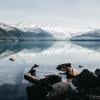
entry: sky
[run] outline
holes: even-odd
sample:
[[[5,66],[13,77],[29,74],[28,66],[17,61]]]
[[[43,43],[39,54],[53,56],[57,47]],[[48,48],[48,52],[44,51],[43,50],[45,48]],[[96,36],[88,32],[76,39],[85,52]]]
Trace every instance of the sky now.
[[[99,28],[100,26],[100,0],[0,0],[0,21],[3,22],[12,24],[12,23],[16,24],[15,23],[25,22],[32,23],[37,25],[52,26],[66,27],[77,28],[77,27],[81,28],[88,27],[95,28]]]

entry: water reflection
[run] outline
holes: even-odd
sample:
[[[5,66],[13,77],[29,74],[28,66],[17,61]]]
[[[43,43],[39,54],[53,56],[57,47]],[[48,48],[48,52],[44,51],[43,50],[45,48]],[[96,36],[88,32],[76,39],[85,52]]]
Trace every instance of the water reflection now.
[[[75,48],[75,46],[77,47],[78,46],[89,49],[90,50],[98,51],[99,53],[100,49],[100,41],[72,41],[68,42],[70,41],[65,41],[61,42],[60,40],[60,42],[56,41],[58,42],[52,41],[26,41],[28,42],[23,41],[21,42],[0,42],[0,55],[4,55],[3,54],[6,56],[11,54],[17,53],[21,51],[26,49],[27,50],[31,50],[34,52],[32,53],[41,52],[47,49],[54,47],[57,52],[57,48],[64,49],[64,47],[67,49],[72,47],[74,46]],[[70,45],[71,47],[69,47],[69,43]]]
[[[0,58],[2,58],[4,59],[0,59],[0,100],[23,100],[21,99],[25,100],[26,96],[25,91],[24,91],[26,87],[27,83],[23,78],[24,73],[28,71],[35,63],[40,65],[39,69],[38,67],[37,70],[37,76],[40,78],[47,74],[57,73],[56,67],[58,64],[67,63],[72,63],[72,66],[81,71],[83,68],[87,68],[93,71],[97,68],[100,67],[100,42],[98,41],[71,41],[73,42],[67,41],[31,41],[29,42],[0,42]],[[14,62],[9,61],[9,55],[15,55],[14,56],[16,57],[16,61]],[[82,68],[78,68],[79,65],[85,66]],[[9,54],[8,56],[7,53]]]
[[[4,57],[11,54],[19,52],[24,49],[26,49],[31,50],[31,49],[35,51],[33,52],[40,52],[47,49],[51,46],[53,45],[54,41],[49,41],[51,42],[45,41],[26,41],[28,42],[23,41],[21,42],[0,42],[0,55],[4,55],[1,57],[5,56]]]
[[[78,45],[84,48],[88,48],[88,49],[100,52],[100,41],[72,41],[70,42],[76,45]]]
[[[22,100],[23,99],[23,100],[27,100],[26,92],[25,91],[21,91],[22,93],[20,93],[20,86],[17,86],[17,85],[12,85],[12,84],[3,84],[2,86],[0,86],[0,100]],[[24,87],[26,86],[23,83]],[[23,90],[25,89],[23,88]],[[20,93],[20,94],[19,93]]]

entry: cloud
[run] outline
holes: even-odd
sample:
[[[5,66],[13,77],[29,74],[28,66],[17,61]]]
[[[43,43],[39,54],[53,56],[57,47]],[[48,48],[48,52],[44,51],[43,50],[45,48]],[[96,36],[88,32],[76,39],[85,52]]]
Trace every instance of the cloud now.
[[[30,15],[29,17],[30,13],[29,12],[21,10],[17,10],[11,9],[13,10],[0,10],[0,20],[1,22],[10,23],[16,22],[24,20],[30,19]]]
[[[96,27],[100,25],[99,23],[100,13],[100,0],[0,0],[0,19],[3,21],[15,22],[23,20],[31,22],[38,24],[47,25],[53,25],[64,26],[69,27],[67,26],[74,27],[81,27],[96,26]]]

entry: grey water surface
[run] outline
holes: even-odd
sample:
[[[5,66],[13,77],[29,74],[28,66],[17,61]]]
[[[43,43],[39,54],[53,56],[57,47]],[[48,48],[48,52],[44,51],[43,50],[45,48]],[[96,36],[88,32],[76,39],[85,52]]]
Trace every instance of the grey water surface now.
[[[27,100],[26,86],[30,84],[25,80],[24,81],[23,75],[35,64],[39,64],[40,66],[41,67],[37,68],[37,76],[38,78],[42,78],[46,75],[51,74],[56,74],[60,73],[56,70],[56,68],[58,64],[67,63],[72,63],[72,66],[77,69],[81,71],[84,69],[88,69],[92,71],[93,71],[97,68],[100,68],[100,41],[28,41],[24,42],[0,42],[0,100]],[[15,61],[13,62],[9,60],[10,57],[14,57],[15,59]],[[81,65],[85,67],[80,68],[77,66]]]

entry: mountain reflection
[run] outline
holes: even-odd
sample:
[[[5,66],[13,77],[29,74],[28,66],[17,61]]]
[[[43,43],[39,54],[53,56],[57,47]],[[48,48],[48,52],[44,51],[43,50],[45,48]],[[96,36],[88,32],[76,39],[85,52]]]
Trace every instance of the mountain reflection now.
[[[19,52],[24,49],[26,49],[31,50],[31,49],[35,51],[36,52],[40,52],[51,47],[53,45],[54,41],[25,41],[27,42],[23,41],[21,42],[0,42],[0,54],[7,53],[7,52],[10,53],[15,53]]]
[[[71,41],[72,44],[80,46],[84,48],[86,48],[90,50],[94,50],[95,51],[100,52],[100,41]]]
[[[53,46],[55,46],[55,42],[57,44],[61,43],[60,42],[50,41],[25,41],[27,42],[23,41],[21,42],[0,42],[0,55],[4,54],[3,55],[3,56],[7,56],[7,53],[9,55],[15,53],[17,53],[25,49],[27,50],[31,50],[35,52],[41,52],[52,47]],[[69,43],[77,47],[77,46],[81,46],[81,47],[90,49],[91,50],[100,51],[100,41],[74,41],[68,42],[70,41],[67,41],[63,42],[62,41],[61,44],[64,43],[64,46],[66,43],[66,47],[68,43],[69,45]]]

